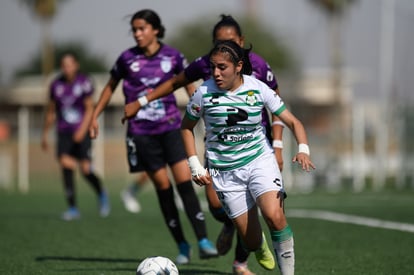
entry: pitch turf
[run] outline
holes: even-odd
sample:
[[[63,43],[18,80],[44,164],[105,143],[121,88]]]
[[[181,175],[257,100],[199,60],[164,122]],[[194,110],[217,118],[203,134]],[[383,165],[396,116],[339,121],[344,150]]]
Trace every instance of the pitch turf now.
[[[113,181],[109,187],[112,207],[112,214],[106,219],[98,218],[96,198],[82,180],[78,184],[79,205],[82,216],[81,220],[73,222],[65,222],[58,219],[65,206],[60,181],[31,181],[31,192],[25,196],[13,191],[0,190],[0,274],[135,274],[135,270],[139,262],[147,256],[160,255],[175,259],[177,250],[162,220],[157,201],[152,188],[147,188],[140,196],[143,210],[138,216],[125,211],[119,198],[119,191],[125,184]],[[296,274],[414,274],[414,233],[412,233],[310,219],[288,218],[295,235]],[[326,210],[406,223],[414,224],[414,191],[392,191],[388,190],[380,192],[365,192],[357,194],[346,192],[334,194],[321,192],[305,195],[291,193],[288,198],[287,209],[305,209]],[[232,251],[226,256],[209,260],[199,260],[194,235],[183,212],[180,212],[187,238],[193,247],[193,258],[190,265],[179,266],[180,274],[231,274]],[[214,242],[221,227],[206,211],[209,235]],[[256,274],[276,274],[259,268],[253,255],[249,258],[249,265]],[[204,198],[201,191],[200,198]]]

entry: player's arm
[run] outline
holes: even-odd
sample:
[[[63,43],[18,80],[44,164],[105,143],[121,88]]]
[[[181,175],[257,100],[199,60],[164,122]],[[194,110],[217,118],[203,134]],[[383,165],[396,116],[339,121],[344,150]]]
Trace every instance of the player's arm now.
[[[89,133],[91,138],[95,138],[97,137],[99,133],[99,129],[98,118],[101,113],[108,104],[119,82],[120,81],[114,78],[115,77],[110,77],[109,81],[108,81],[103,90],[101,93],[100,97],[92,113],[92,116],[89,127]]]
[[[49,102],[48,102],[45,110],[45,114],[43,130],[41,145],[42,149],[46,151],[48,148],[48,136],[49,130],[54,123],[55,122],[56,114],[56,105],[54,100],[49,100]]]
[[[276,160],[277,160],[280,171],[284,170],[283,169],[283,156],[282,152],[283,146],[283,131],[284,125],[277,115],[272,114],[272,125],[271,125],[273,141],[272,146],[274,150]],[[280,93],[279,89],[277,88],[273,90],[279,95]]]
[[[135,116],[139,109],[147,104],[152,101],[170,94],[177,89],[190,84],[190,82],[185,75],[184,70],[177,75],[174,76],[168,80],[164,82],[158,86],[150,93],[146,95],[141,97],[136,101],[126,104],[124,110],[124,116],[123,121],[127,119]],[[190,90],[187,90],[187,93],[192,94],[196,88],[190,88]]]
[[[286,109],[281,112],[278,116],[288,128],[290,128],[294,135],[299,146],[299,151],[293,159],[293,162],[297,162],[303,167],[301,168],[307,171],[310,171],[310,168],[316,169],[314,165],[310,159],[310,155],[307,137],[303,124],[288,110]]]
[[[84,139],[86,134],[87,134],[89,126],[91,121],[93,110],[93,101],[92,96],[86,96],[83,102],[85,109],[85,111],[81,125],[79,127],[75,133],[73,137],[74,141],[79,143],[80,142]]]
[[[181,129],[181,133],[186,153],[187,153],[188,159],[193,181],[199,185],[206,185],[212,183],[211,178],[209,174],[201,164],[198,158],[196,149],[194,132],[193,130],[198,121],[197,120],[190,119],[186,114],[182,121]]]

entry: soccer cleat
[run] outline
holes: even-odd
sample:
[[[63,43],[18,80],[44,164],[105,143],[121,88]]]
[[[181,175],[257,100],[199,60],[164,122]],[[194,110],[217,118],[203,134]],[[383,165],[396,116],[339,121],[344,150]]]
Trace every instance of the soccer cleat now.
[[[216,244],[217,250],[219,255],[223,255],[227,254],[230,249],[231,249],[232,245],[233,238],[235,230],[233,224],[228,225],[224,224],[222,229],[217,239]]]
[[[242,263],[235,261],[233,264],[233,274],[236,275],[254,275],[256,274],[252,272],[248,269],[247,265],[247,261]]]
[[[104,191],[99,197],[99,213],[101,217],[106,217],[109,215],[110,211],[109,199],[107,193]]]
[[[63,213],[61,217],[63,220],[68,221],[75,220],[80,218],[80,214],[76,207],[71,207]]]
[[[132,194],[129,188],[124,189],[126,190],[121,191],[121,198],[127,211],[131,212],[132,213],[139,213],[141,210],[141,206],[137,199],[135,198],[134,194]]]
[[[255,255],[258,262],[262,267],[268,270],[273,270],[275,267],[275,260],[271,251],[268,246],[264,233],[262,235],[262,243],[261,247],[257,250],[255,251]]]
[[[206,238],[202,238],[198,243],[199,247],[199,255],[200,259],[206,259],[214,257],[217,257],[218,255],[217,249],[214,246],[211,241]]]
[[[188,264],[190,260],[191,248],[189,244],[185,242],[183,242],[179,244],[179,254],[176,259],[176,263],[180,265],[184,264]]]

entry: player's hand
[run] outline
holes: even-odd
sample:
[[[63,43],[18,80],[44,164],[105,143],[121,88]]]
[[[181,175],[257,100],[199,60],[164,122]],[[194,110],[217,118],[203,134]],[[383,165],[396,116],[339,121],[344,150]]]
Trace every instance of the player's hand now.
[[[189,156],[188,161],[193,181],[198,185],[203,186],[203,185],[207,185],[212,183],[212,181],[211,177],[206,168],[203,167],[199,161],[197,156],[194,155],[190,157]]]
[[[42,150],[46,152],[46,150],[47,152],[49,147],[48,140],[48,139],[46,135],[43,135],[42,138],[41,142],[41,146]]]
[[[274,148],[274,152],[276,160],[278,164],[280,172],[282,172],[283,168],[284,161],[283,160],[282,148]]]
[[[197,185],[202,186],[212,184],[212,180],[210,175],[207,170],[205,174],[206,175],[194,175],[193,174],[192,179]]]
[[[139,102],[138,101],[134,101],[134,102],[129,103],[125,105],[124,110],[124,116],[122,119],[122,124],[124,124],[126,120],[135,116],[136,116],[137,112],[139,111],[141,107]]]
[[[302,169],[307,171],[308,172],[309,172],[311,168],[316,169],[315,165],[314,165],[310,159],[309,155],[305,153],[297,153],[293,159],[292,161],[293,163],[297,162],[301,167],[302,165]]]
[[[85,136],[85,133],[83,131],[79,130],[78,130],[74,133],[73,137],[73,141],[76,143],[81,143]]]
[[[89,132],[90,138],[94,139],[98,137],[99,131],[99,125],[97,119],[92,119],[92,120],[89,127]]]

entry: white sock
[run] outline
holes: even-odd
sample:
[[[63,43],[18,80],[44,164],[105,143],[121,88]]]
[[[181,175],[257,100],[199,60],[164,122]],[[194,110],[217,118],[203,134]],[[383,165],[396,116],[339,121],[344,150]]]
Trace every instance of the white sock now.
[[[294,253],[294,242],[293,237],[290,237],[290,238],[284,241],[280,242],[273,241],[272,243],[274,248],[277,259],[278,265],[282,275],[293,275],[294,273],[295,258]]]

